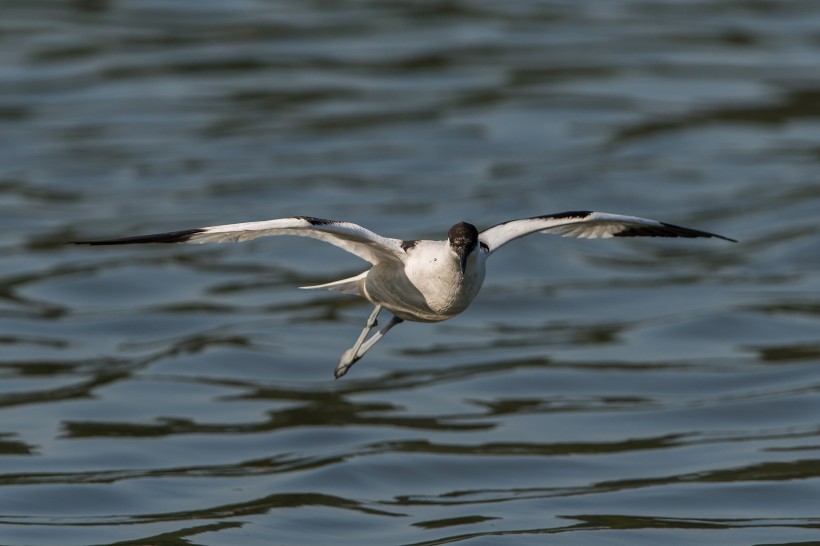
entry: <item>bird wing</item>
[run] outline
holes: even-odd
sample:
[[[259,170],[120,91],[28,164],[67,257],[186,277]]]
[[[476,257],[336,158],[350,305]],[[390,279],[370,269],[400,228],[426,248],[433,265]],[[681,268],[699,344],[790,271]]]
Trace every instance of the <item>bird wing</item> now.
[[[387,261],[395,261],[404,262],[406,255],[401,246],[402,241],[383,237],[354,223],[322,219],[308,216],[299,216],[290,218],[215,226],[106,240],[79,241],[75,244],[107,245],[153,243],[201,243],[242,242],[259,237],[283,235],[304,236],[321,240],[341,248],[375,265]]]
[[[567,237],[590,238],[632,237],[640,236],[659,237],[709,238],[714,237],[734,242],[735,240],[716,234],[638,217],[590,211],[572,211],[509,221],[498,224],[479,233],[479,240],[488,246],[490,254],[510,241],[535,232],[551,233]]]

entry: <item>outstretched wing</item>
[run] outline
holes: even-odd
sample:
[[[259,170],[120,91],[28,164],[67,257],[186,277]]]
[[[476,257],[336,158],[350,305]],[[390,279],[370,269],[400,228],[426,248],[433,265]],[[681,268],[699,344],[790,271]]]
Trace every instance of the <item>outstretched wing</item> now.
[[[264,236],[289,235],[310,237],[321,240],[339,247],[375,265],[387,261],[395,261],[404,262],[406,255],[401,246],[402,241],[381,236],[356,224],[304,216],[208,227],[107,240],[77,241],[76,244],[107,245],[153,243],[201,243],[242,242]]]
[[[567,237],[590,238],[633,237],[639,236],[660,237],[680,237],[691,238],[702,237],[709,238],[714,237],[734,242],[735,240],[716,234],[638,217],[590,211],[572,211],[510,221],[499,224],[485,230],[479,234],[479,240],[488,246],[490,254],[510,241],[535,232],[551,233]]]

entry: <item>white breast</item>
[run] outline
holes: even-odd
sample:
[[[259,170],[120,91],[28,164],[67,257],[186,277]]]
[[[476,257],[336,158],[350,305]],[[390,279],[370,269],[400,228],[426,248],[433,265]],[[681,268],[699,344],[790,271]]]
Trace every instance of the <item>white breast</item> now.
[[[366,297],[373,302],[381,304],[400,318],[425,322],[434,322],[448,319],[464,311],[478,293],[484,280],[486,253],[477,250],[470,255],[466,273],[462,275],[457,258],[450,250],[445,241],[419,241],[408,253],[408,258],[403,271],[391,264],[379,264],[369,272],[365,283]]]

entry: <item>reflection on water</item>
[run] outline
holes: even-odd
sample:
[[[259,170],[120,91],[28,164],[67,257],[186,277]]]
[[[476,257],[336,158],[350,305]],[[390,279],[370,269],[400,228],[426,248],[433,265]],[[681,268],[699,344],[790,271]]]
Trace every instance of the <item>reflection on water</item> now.
[[[3,229],[0,287],[0,541],[4,544],[489,544],[505,543],[790,544],[816,541],[820,437],[818,189],[818,6],[812,2],[449,2],[445,3],[44,1],[5,1],[0,24],[0,225]],[[725,234],[741,241],[584,241],[534,236],[515,242],[491,260],[484,291],[465,314],[439,325],[402,324],[342,381],[331,380],[336,359],[358,333],[369,309],[356,298],[295,289],[357,274],[363,266],[356,258],[318,242],[281,238],[231,246],[79,248],[65,241],[303,214],[355,221],[390,237],[439,238],[459,219],[484,227],[512,218],[581,208],[636,214]]]

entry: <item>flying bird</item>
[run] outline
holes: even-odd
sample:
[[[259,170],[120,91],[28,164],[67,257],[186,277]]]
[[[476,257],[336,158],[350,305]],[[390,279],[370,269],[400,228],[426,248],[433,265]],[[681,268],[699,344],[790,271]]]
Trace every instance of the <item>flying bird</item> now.
[[[502,222],[480,232],[472,223],[460,222],[450,227],[446,240],[406,240],[384,237],[354,223],[303,216],[208,227],[106,240],[77,241],[76,244],[111,245],[153,243],[201,243],[242,242],[264,236],[289,235],[315,238],[339,247],[369,262],[373,266],[356,276],[320,285],[301,287],[307,289],[325,289],[363,297],[375,306],[355,344],[343,353],[333,375],[339,379],[391,329],[405,320],[420,322],[437,322],[449,319],[463,312],[478,294],[484,280],[486,260],[504,245],[523,236],[538,232],[578,238],[651,237],[715,238],[737,242],[721,235],[638,217],[590,211],[570,211]],[[384,308],[392,314],[388,322],[368,339],[368,335],[377,324],[377,317]]]

